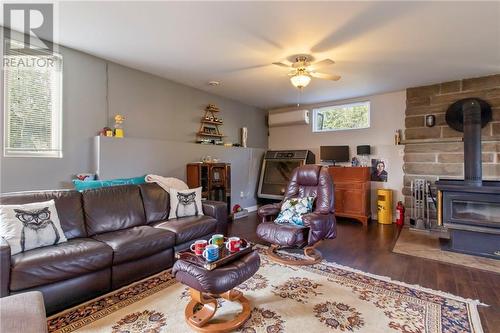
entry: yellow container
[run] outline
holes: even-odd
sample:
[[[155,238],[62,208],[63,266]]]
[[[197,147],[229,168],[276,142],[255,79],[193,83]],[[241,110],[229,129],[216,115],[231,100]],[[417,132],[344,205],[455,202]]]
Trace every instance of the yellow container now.
[[[378,223],[385,224],[393,224],[393,195],[392,190],[388,189],[377,189],[377,215]]]

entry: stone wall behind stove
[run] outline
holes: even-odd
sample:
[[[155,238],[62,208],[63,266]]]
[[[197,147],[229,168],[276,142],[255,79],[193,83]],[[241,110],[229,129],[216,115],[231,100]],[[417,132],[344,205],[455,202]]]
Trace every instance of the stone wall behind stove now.
[[[463,145],[462,141],[463,133],[455,131],[445,123],[445,112],[452,103],[463,98],[474,97],[480,98],[488,102],[492,106],[493,120],[482,131],[482,145],[483,179],[500,179],[500,74],[466,79],[407,89],[407,93],[404,139],[405,146],[404,153],[404,186],[403,191],[406,207],[411,208],[411,200],[410,181],[416,178],[426,178],[433,184],[438,178],[448,178],[463,179]],[[436,123],[435,127],[425,127],[425,116],[431,114],[436,116]],[[430,215],[435,219],[435,210]]]

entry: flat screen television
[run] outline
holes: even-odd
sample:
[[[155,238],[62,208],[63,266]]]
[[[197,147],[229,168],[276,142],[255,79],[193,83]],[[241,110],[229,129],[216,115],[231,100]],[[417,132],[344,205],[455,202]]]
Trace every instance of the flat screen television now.
[[[320,160],[322,161],[329,162],[333,162],[334,164],[337,162],[349,162],[350,160],[349,150],[349,146],[345,145],[346,146],[320,146]]]

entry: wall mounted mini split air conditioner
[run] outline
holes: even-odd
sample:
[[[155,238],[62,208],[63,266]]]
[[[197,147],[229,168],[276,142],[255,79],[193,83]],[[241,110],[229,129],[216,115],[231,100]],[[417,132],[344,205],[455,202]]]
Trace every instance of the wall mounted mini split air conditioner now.
[[[271,127],[287,126],[294,125],[305,125],[309,124],[309,110],[294,110],[292,111],[281,112],[275,113],[270,113],[268,119],[268,126]]]

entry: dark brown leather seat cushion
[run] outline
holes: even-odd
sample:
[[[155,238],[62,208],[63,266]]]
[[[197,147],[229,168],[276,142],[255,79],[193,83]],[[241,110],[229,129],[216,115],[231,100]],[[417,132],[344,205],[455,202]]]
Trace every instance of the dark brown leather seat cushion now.
[[[257,235],[262,239],[270,243],[278,245],[285,247],[289,247],[296,246],[300,247],[307,243],[308,228],[287,223],[283,224],[279,224],[272,222],[266,222],[258,225],[257,230]]]
[[[12,256],[11,260],[12,264],[11,281],[10,289],[14,291],[64,280],[100,270],[111,265],[113,256],[113,252],[110,247],[100,242],[86,238],[68,240],[70,241],[64,243],[31,250]]]
[[[217,220],[209,216],[203,215],[201,216],[195,216],[179,218],[160,222],[153,224],[155,228],[168,230],[174,232],[176,236],[175,244],[181,244],[193,240],[211,233],[215,233],[217,228]]]
[[[123,185],[87,190],[82,193],[88,236],[91,236],[141,225],[146,223],[143,203],[138,186],[134,185]]]
[[[57,191],[21,192],[4,194],[0,195],[0,204],[5,205],[22,204],[54,200],[57,211],[61,224],[61,226],[67,239],[87,237],[87,233],[85,228],[81,192],[70,190],[59,190]]]
[[[93,236],[94,239],[103,242],[113,249],[114,253],[113,258],[113,265],[119,264],[149,256],[167,249],[173,247],[175,242],[175,234],[167,230],[154,228],[149,226],[140,226],[127,229],[115,231]]]
[[[236,260],[216,269],[209,271],[196,265],[180,260],[176,261],[172,270],[172,275],[180,282],[190,287],[205,293],[221,294],[234,288],[244,282],[255,274],[259,268],[260,264],[260,258],[256,250],[237,260]]]

